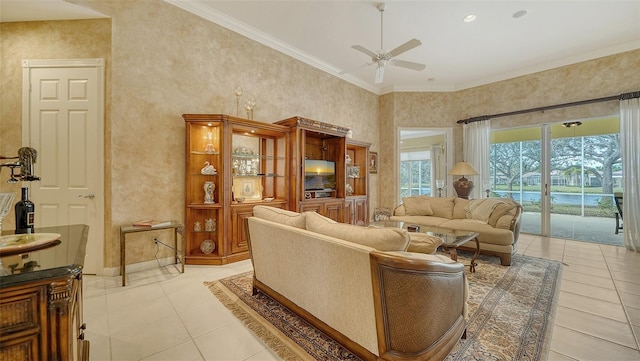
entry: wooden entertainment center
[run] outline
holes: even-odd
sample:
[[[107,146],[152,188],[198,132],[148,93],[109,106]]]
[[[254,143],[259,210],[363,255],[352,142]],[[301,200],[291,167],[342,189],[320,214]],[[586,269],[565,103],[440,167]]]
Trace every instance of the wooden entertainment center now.
[[[301,117],[292,117],[272,124],[220,114],[184,114],[186,143],[185,200],[185,264],[225,264],[249,258],[249,254],[243,219],[253,216],[253,206],[260,204],[297,211],[315,211],[336,221],[364,225],[368,224],[369,212],[369,178],[368,165],[370,143],[357,141],[346,137],[349,129]],[[318,160],[334,164],[333,181],[328,188],[316,189],[305,189],[305,160]]]
[[[368,165],[370,143],[356,141],[347,137],[349,129],[297,116],[274,123],[289,127],[291,131],[290,141],[291,155],[290,161],[291,209],[299,212],[313,211],[339,222],[364,225],[368,224],[368,192],[369,188],[368,173]],[[305,189],[305,172],[304,165],[306,159],[315,159],[335,162],[335,189],[331,191],[313,191]]]

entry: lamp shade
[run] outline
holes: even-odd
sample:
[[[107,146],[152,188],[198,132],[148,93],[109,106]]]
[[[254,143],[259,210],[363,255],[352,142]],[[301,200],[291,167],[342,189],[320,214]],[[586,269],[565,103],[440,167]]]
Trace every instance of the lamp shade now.
[[[479,173],[472,165],[468,163],[463,161],[464,162],[459,162],[450,170],[448,174],[451,175],[458,175],[462,176],[469,175],[478,175]]]

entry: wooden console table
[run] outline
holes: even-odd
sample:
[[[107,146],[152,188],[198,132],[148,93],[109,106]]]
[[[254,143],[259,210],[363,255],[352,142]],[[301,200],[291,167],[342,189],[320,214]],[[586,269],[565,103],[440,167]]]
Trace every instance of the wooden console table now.
[[[126,272],[125,268],[126,262],[126,235],[130,233],[145,232],[167,229],[174,229],[174,242],[175,246],[173,247],[161,242],[158,243],[175,251],[175,264],[181,264],[180,272],[184,274],[184,264],[185,242],[183,231],[183,225],[176,222],[171,222],[171,224],[162,226],[152,227],[144,227],[128,225],[120,227],[120,270],[122,278],[122,286],[126,286]],[[181,234],[182,244],[182,250],[178,250],[178,234]]]

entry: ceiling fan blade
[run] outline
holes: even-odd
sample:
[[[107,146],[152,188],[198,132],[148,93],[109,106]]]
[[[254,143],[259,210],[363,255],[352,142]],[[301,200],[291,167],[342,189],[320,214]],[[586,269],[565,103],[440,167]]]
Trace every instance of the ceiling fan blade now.
[[[353,45],[352,48],[361,52],[364,53],[369,56],[373,59],[377,59],[378,58],[378,54],[363,47],[364,46],[357,45]]]
[[[426,66],[423,64],[407,61],[394,59],[391,62],[393,65],[418,71],[424,70]]]
[[[389,52],[392,58],[393,57],[397,56],[403,53],[416,47],[421,45],[421,41],[419,40],[414,38],[397,47]]]
[[[379,62],[375,75],[375,84],[379,84],[383,82],[384,76],[384,64],[380,64]]]
[[[344,75],[352,72],[364,67],[374,64],[373,62],[368,62],[346,70],[339,72],[340,75]]]

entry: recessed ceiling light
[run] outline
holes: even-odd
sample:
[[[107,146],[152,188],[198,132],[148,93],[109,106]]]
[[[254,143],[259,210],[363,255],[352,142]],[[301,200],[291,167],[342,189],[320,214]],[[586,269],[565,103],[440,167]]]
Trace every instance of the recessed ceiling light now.
[[[520,10],[516,12],[511,16],[514,18],[520,18],[526,15],[527,13],[527,11],[525,10]]]
[[[468,15],[463,18],[464,22],[465,22],[469,23],[474,21],[476,19],[476,15],[471,14],[469,15]]]

